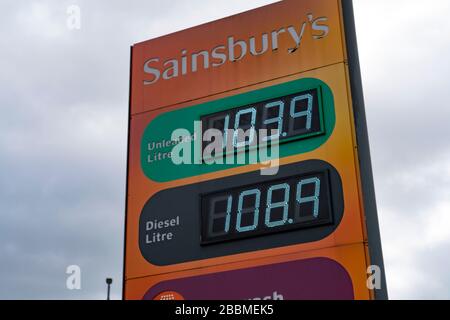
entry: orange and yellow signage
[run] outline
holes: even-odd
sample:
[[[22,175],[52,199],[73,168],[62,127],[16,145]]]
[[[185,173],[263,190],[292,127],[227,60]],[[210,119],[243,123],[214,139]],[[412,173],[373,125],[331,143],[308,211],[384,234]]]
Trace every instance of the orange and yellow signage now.
[[[227,18],[134,45],[132,51],[125,249],[124,299],[368,299],[376,297],[376,292],[367,286],[367,267],[379,263],[380,251],[377,226],[368,226],[366,221],[376,221],[376,212],[365,204],[373,195],[370,188],[371,176],[366,169],[365,139],[354,127],[361,124],[355,118],[355,88],[349,54],[349,7],[338,0],[286,0]]]

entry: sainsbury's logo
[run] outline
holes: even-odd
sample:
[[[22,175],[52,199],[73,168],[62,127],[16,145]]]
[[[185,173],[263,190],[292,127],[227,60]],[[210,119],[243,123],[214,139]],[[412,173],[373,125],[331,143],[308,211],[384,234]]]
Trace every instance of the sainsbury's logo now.
[[[290,54],[300,49],[303,39],[308,36],[315,40],[319,40],[325,38],[329,33],[328,18],[323,16],[314,18],[313,14],[308,14],[299,27],[293,26],[282,27],[276,30],[262,33],[259,37],[252,36],[247,40],[235,39],[234,35],[228,37],[225,44],[219,45],[207,50],[200,50],[196,52],[189,52],[185,49],[181,50],[181,58],[174,58],[164,59],[156,57],[146,60],[143,67],[143,70],[146,76],[143,82],[144,85],[150,85],[154,84],[160,80],[168,80],[203,70],[220,67],[229,62],[237,62],[242,60],[247,56],[259,56],[268,53],[270,47],[272,54],[278,54],[279,44],[282,40],[291,42],[286,53]]]

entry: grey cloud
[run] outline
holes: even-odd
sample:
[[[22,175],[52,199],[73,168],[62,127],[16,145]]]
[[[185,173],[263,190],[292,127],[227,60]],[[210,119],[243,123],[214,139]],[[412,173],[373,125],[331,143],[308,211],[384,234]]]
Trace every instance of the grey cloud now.
[[[106,288],[104,280],[108,275],[114,277],[112,298],[121,298],[124,204],[130,46],[135,43],[250,8],[270,1],[236,1],[211,5],[210,1],[200,1],[193,5],[191,1],[135,1],[128,3],[121,1],[57,1],[53,0],[21,2],[7,0],[0,3],[0,42],[1,48],[0,71],[0,108],[3,115],[0,119],[0,258],[0,299],[88,299],[105,298]],[[80,265],[82,272],[82,291],[70,291],[66,289],[66,267],[73,264]],[[67,7],[73,4],[81,6],[81,30],[71,31],[66,28]]]
[[[450,63],[445,57],[450,55],[450,43],[447,38],[450,31],[450,25],[446,16],[450,9],[448,1],[434,1],[433,5],[424,7],[419,1],[355,1],[357,24],[359,34],[360,54],[364,85],[373,164],[386,265],[387,277],[391,281],[393,298],[448,298],[448,292],[445,288],[449,278],[445,269],[449,269],[450,261],[441,256],[449,242],[435,237],[432,248],[422,249],[420,242],[424,235],[423,227],[436,216],[436,208],[443,204],[448,205],[450,197],[450,143],[449,108],[450,94],[447,77],[450,70]]]
[[[0,298],[105,298],[105,276],[114,276],[113,292],[115,299],[121,296],[122,249],[125,179],[129,54],[131,44],[231,14],[273,1],[172,1],[71,1],[50,0],[22,2],[7,0],[0,3],[0,39],[0,109],[2,113],[0,120],[0,278],[2,282]],[[405,253],[397,248],[397,241],[413,236],[417,227],[429,218],[430,210],[440,203],[449,203],[450,187],[450,152],[448,120],[450,116],[448,83],[450,44],[447,38],[450,28],[446,15],[449,8],[448,1],[435,1],[424,9],[420,1],[383,1],[357,0],[355,4],[375,178],[386,258],[388,276],[393,286],[394,298],[448,298],[448,259],[443,255],[449,244],[447,240],[437,239],[429,249],[408,247]],[[419,279],[430,279],[429,284],[425,281],[416,281],[419,287],[413,292],[402,290],[397,282],[405,261],[413,263],[407,266]],[[72,263],[82,267],[82,291],[70,291],[65,288],[65,269]],[[71,4],[79,4],[82,11],[82,29],[70,32],[66,27],[66,7]],[[399,224],[397,217],[404,217],[406,223]]]

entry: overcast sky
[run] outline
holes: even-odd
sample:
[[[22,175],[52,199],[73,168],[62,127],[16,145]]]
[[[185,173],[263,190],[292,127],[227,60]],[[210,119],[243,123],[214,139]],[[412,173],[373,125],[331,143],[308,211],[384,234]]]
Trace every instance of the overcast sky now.
[[[105,298],[105,276],[113,277],[113,298],[120,298],[121,292],[128,96],[129,48],[131,44],[273,2],[260,0],[195,0],[152,1],[70,0],[25,1],[1,0],[0,5],[0,215],[0,298],[77,299]],[[450,19],[450,1],[434,0],[425,3],[418,0],[355,0],[355,10],[381,229],[390,297],[396,299],[431,298],[450,299],[450,147],[450,92],[447,78],[450,73]],[[75,264],[82,268],[82,290],[66,290],[66,267]],[[81,30],[69,30],[66,25],[68,7],[73,4],[81,8]]]

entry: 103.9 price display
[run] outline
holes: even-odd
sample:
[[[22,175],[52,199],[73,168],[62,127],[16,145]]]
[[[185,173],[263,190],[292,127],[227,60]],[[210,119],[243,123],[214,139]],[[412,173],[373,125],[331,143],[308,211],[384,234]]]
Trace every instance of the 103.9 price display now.
[[[284,141],[295,139],[302,139],[324,133],[323,124],[321,88],[317,88],[296,93],[235,108],[201,117],[203,130],[212,129],[219,130],[223,135],[223,149],[230,147],[241,148],[252,146],[256,141],[256,135],[259,129],[266,129],[269,135],[263,139],[267,141],[277,140]],[[239,135],[239,130],[250,133],[242,137]],[[231,130],[232,134],[228,134]]]

